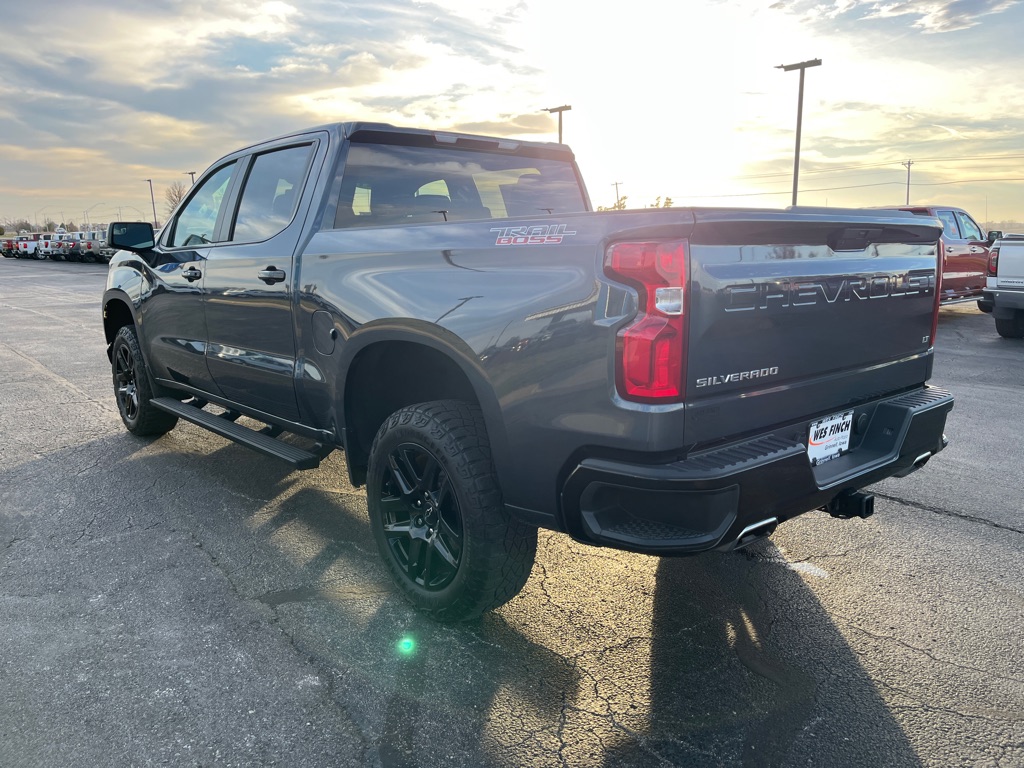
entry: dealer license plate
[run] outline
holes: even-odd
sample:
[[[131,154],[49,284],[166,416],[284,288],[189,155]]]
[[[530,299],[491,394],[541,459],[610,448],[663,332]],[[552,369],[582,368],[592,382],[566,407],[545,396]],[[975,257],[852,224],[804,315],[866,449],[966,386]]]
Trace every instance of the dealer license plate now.
[[[852,428],[853,410],[831,415],[825,418],[811,423],[808,438],[807,453],[812,466],[816,466],[837,458],[849,449],[850,439]]]

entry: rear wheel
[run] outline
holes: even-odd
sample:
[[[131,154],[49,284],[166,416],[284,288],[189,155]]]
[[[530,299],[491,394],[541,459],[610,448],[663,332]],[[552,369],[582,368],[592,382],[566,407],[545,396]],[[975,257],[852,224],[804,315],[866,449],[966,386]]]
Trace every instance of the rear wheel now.
[[[995,318],[995,323],[998,334],[1004,338],[1024,338],[1024,312],[1017,310],[1012,318],[1006,319]]]
[[[158,409],[151,404],[152,392],[148,374],[137,338],[134,326],[128,325],[119,329],[112,346],[112,368],[114,391],[120,415],[128,431],[138,436],[162,434],[172,429],[177,423],[177,417]]]
[[[513,598],[526,584],[535,558],[537,530],[512,518],[504,506],[490,454],[486,431],[479,409],[461,401],[437,401],[405,407],[390,416],[378,432],[370,452],[367,483],[369,517],[378,549],[393,579],[414,606],[436,620],[450,622],[471,620]]]

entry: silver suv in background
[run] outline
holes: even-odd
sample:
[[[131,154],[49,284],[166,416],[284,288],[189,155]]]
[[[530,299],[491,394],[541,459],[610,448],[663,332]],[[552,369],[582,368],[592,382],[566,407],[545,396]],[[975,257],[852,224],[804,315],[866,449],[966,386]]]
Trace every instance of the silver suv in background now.
[[[978,307],[983,311],[993,313],[997,332],[1004,338],[1024,338],[1024,234],[1008,234],[996,240],[990,250],[987,270],[986,285]]]

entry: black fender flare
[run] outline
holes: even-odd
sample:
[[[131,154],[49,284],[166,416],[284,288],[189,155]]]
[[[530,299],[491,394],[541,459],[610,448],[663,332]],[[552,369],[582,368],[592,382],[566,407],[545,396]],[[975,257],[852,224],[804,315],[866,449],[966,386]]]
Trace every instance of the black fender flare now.
[[[343,343],[335,370],[340,384],[336,393],[337,403],[344,404],[349,370],[360,353],[378,343],[399,341],[422,345],[438,352],[454,363],[466,377],[481,409],[487,430],[494,463],[503,486],[508,472],[501,469],[511,467],[511,456],[500,403],[490,380],[473,350],[461,337],[438,325],[416,319],[388,319],[368,323],[351,334]]]

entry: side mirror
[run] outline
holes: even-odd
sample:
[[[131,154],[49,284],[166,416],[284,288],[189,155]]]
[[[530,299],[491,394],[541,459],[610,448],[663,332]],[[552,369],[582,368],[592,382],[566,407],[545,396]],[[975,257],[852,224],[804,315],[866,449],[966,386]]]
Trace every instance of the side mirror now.
[[[987,242],[990,246],[992,244],[997,240],[1003,238],[1003,232],[998,230],[989,230],[987,234]]]
[[[155,244],[154,230],[151,223],[146,222],[114,222],[108,225],[107,236],[107,241],[109,248],[122,249],[138,252],[151,250]]]

